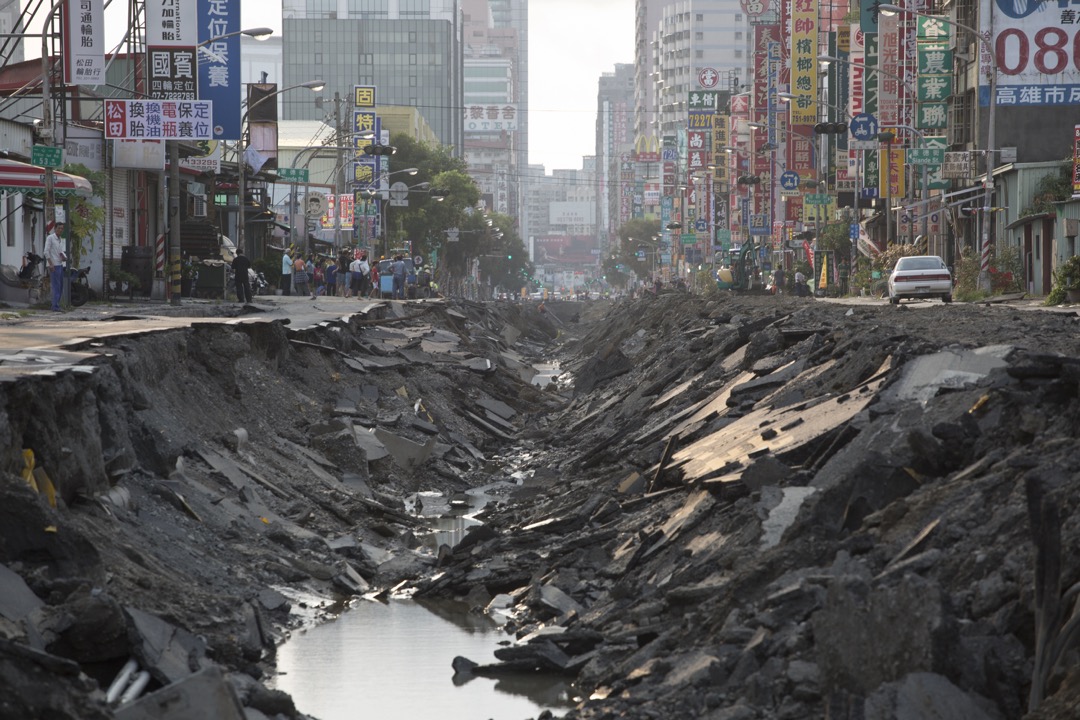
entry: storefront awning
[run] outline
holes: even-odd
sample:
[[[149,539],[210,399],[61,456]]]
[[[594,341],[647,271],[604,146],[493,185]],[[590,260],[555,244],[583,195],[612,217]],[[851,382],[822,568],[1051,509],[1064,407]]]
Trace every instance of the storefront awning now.
[[[21,193],[38,197],[45,196],[45,168],[8,159],[0,158],[0,192]],[[89,197],[92,193],[91,183],[82,177],[61,172],[54,170],[54,196],[59,197],[77,196]]]

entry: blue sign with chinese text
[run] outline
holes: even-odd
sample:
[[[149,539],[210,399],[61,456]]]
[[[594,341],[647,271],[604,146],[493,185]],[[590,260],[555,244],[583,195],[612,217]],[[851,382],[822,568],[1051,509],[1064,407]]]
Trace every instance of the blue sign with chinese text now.
[[[241,104],[242,100],[240,32],[241,13],[240,0],[198,0],[198,39],[200,46],[197,51],[198,81],[198,99],[212,101],[212,140],[240,141],[241,137]],[[238,33],[228,38],[216,39],[231,33]]]

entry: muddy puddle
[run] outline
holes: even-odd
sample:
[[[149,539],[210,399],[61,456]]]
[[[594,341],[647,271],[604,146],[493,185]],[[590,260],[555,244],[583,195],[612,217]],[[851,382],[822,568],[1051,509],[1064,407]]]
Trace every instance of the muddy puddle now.
[[[573,691],[566,678],[528,674],[493,679],[474,677],[466,681],[453,675],[452,660],[460,655],[480,663],[495,663],[493,652],[509,637],[488,617],[470,612],[465,605],[453,603],[430,603],[404,599],[385,602],[361,601],[336,619],[294,636],[277,651],[277,675],[272,685],[292,695],[298,710],[321,720],[355,720],[359,717],[384,718],[438,718],[442,720],[522,720],[535,717],[545,709],[561,717],[572,704]]]
[[[548,710],[560,717],[577,702],[567,677],[533,674],[511,675],[496,679],[455,676],[451,664],[458,655],[480,664],[497,663],[493,651],[513,640],[494,619],[461,603],[424,601],[396,597],[389,600],[359,600],[349,608],[323,607],[322,623],[298,633],[277,650],[277,676],[271,683],[292,696],[298,710],[321,720],[354,720],[358,717],[438,718],[442,720],[526,720]],[[423,544],[434,554],[441,545],[456,546],[470,527],[482,523],[474,516],[526,479],[517,467],[526,456],[518,455],[494,460],[506,479],[454,495],[420,491],[406,499],[406,510],[413,515],[426,517],[432,532],[421,536]]]

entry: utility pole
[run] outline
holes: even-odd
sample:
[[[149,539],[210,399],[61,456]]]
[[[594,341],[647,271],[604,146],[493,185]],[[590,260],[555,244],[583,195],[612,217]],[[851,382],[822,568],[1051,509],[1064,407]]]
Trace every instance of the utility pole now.
[[[335,250],[339,250],[342,246],[341,237],[341,219],[342,213],[341,200],[343,192],[344,164],[342,149],[344,135],[342,126],[341,109],[341,98],[339,92],[334,92],[335,130],[338,148],[337,159],[337,169],[335,173],[335,211],[334,244]]]

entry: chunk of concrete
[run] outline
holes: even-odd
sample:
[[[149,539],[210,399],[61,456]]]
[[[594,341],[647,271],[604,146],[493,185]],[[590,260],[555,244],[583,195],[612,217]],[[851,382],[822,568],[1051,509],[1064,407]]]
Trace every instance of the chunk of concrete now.
[[[231,685],[226,680],[218,667],[212,666],[188,676],[115,710],[115,720],[193,720],[197,718],[213,718],[217,720],[245,720],[244,710]]]
[[[376,437],[390,453],[396,465],[404,469],[412,469],[421,465],[429,459],[435,446],[437,438],[431,436],[426,443],[421,444],[393,434],[376,427],[374,432]]]
[[[884,683],[899,681],[911,673],[947,671],[952,661],[949,654],[953,644],[950,639],[953,629],[947,610],[947,596],[937,584],[914,574],[908,574],[903,582],[892,587],[873,587],[857,576],[842,576],[834,580],[828,589],[824,607],[810,618],[817,647],[817,658],[825,687],[868,696]],[[902,623],[904,631],[897,633],[898,623]],[[881,642],[881,638],[889,638],[890,642]]]
[[[998,720],[998,713],[990,714],[983,708],[991,703],[965,692],[941,675],[934,673],[912,673],[896,683],[891,683],[881,687],[866,700],[864,711],[865,720]]]
[[[386,457],[391,454],[386,447],[376,434],[376,429],[369,430],[361,427],[354,428],[357,442],[363,452],[364,452],[368,462],[373,462]]]
[[[569,613],[575,613],[580,614],[584,612],[584,608],[576,601],[556,586],[549,584],[540,587],[540,601],[545,605],[555,610],[561,615],[565,615]]]
[[[511,420],[517,413],[515,410],[504,402],[485,397],[483,397],[477,400],[477,405],[497,415],[505,420]]]
[[[124,607],[131,624],[130,633],[140,641],[133,649],[133,653],[144,668],[148,670],[155,679],[164,684],[174,683],[189,676],[194,672],[201,669],[205,660],[205,642],[191,633],[175,626],[158,617],[132,607]],[[215,717],[211,714],[204,717]]]
[[[793,524],[798,515],[800,508],[806,500],[818,490],[812,487],[798,486],[781,488],[782,496],[777,504],[769,510],[769,515],[762,524],[761,549],[768,549],[774,547],[779,544],[785,530]]]
[[[44,605],[44,602],[33,593],[20,576],[4,565],[0,564],[0,616],[14,622],[20,621]]]

